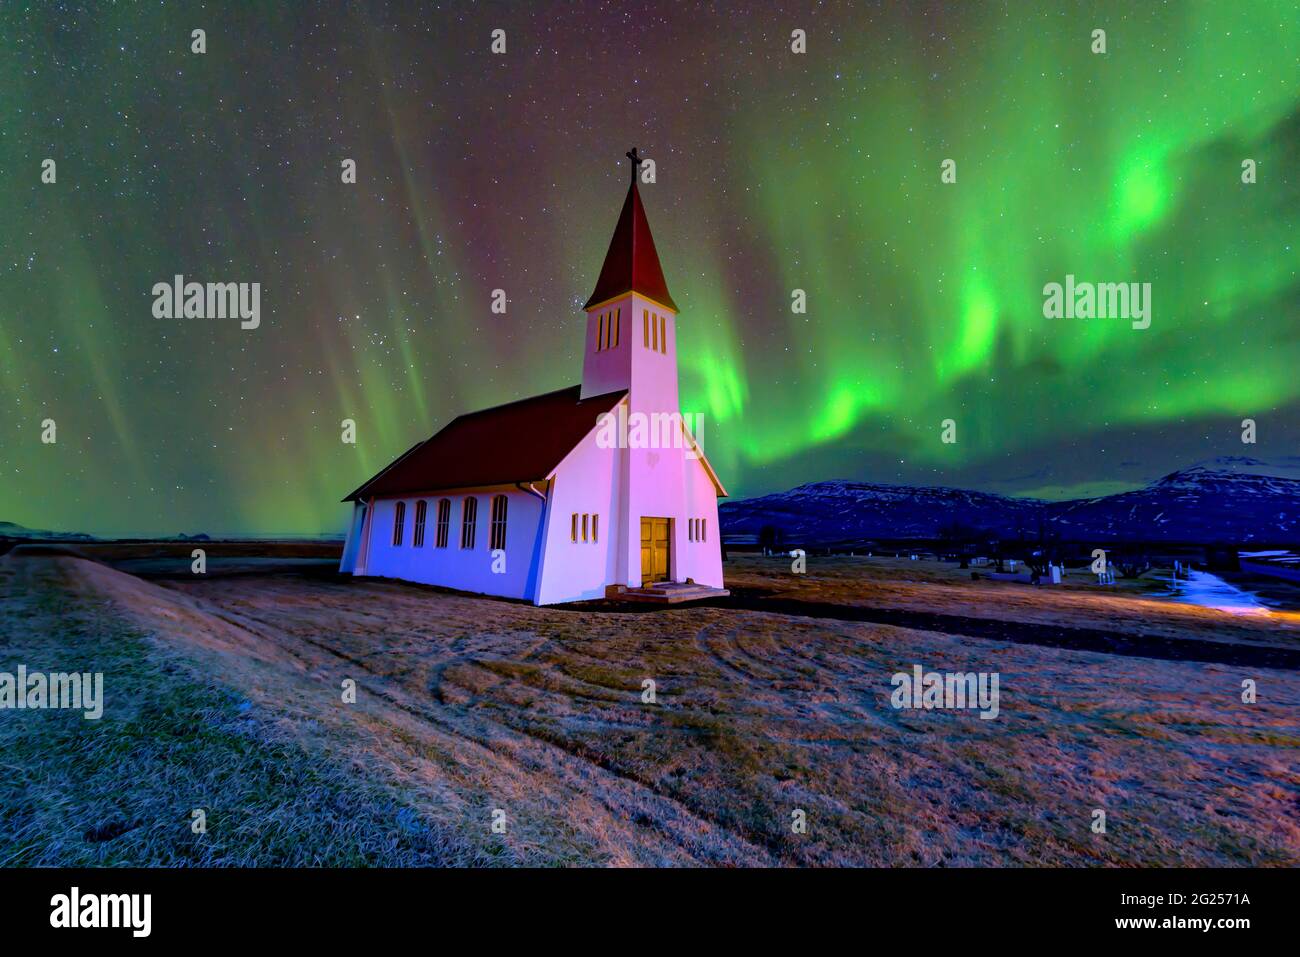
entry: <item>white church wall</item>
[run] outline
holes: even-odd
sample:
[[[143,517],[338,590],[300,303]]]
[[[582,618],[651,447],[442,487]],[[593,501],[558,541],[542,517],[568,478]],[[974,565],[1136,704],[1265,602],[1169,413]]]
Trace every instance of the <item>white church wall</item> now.
[[[626,558],[629,584],[636,587],[642,584],[640,542],[641,517],[663,517],[671,519],[670,532],[672,537],[670,575],[675,580],[684,580],[682,560],[685,555],[686,538],[684,476],[685,469],[684,450],[672,448],[629,448],[627,452],[629,463],[628,483],[631,506],[628,510],[626,529]]]
[[[365,506],[357,501],[354,506],[349,524],[339,568],[340,573],[350,574],[354,571],[359,550],[361,530],[364,517]]]
[[[703,541],[689,541],[689,534],[685,546],[685,577],[693,578],[697,583],[714,587],[724,587],[721,557],[721,540],[718,519],[718,501],[716,487],[700,459],[687,459],[685,479],[685,517],[682,522],[684,532],[688,529],[687,519],[704,519]]]
[[[628,584],[636,588],[643,583],[640,565],[640,521],[642,517],[664,517],[670,519],[671,549],[669,575],[679,582],[687,577],[687,533],[684,490],[685,456],[679,427],[674,423],[669,436],[654,428],[655,416],[679,416],[676,340],[676,317],[672,311],[639,294],[632,296],[633,352],[630,373],[630,416],[641,416],[657,434],[643,437],[654,447],[629,448],[628,482],[630,507],[626,519],[625,558]],[[650,346],[646,344],[646,314],[651,318]],[[663,337],[653,328],[662,324]],[[656,338],[662,344],[655,349]]]
[[[549,516],[542,562],[542,586],[537,598],[538,605],[604,597],[606,585],[617,581],[617,517],[619,513],[619,450],[599,448],[593,421],[593,430],[557,468],[551,490]],[[598,515],[598,541],[582,541],[581,516]],[[572,515],[579,514],[578,542],[572,540]]]
[[[542,500],[526,492],[512,489],[456,494],[415,495],[376,501],[366,568],[367,575],[395,578],[498,596],[531,599],[533,590],[531,573],[537,549]],[[504,493],[508,501],[504,563],[494,560],[490,548],[492,497]],[[465,498],[478,499],[473,548],[460,547]],[[442,548],[436,547],[438,501],[445,496],[451,503],[447,545]],[[416,501],[428,501],[423,546],[414,546]],[[394,519],[397,501],[406,502],[401,546],[393,544]]]
[[[633,296],[629,294],[589,311],[584,348],[582,394],[584,398],[628,389],[631,354],[637,343],[635,336],[640,334],[631,317],[634,307]],[[617,321],[617,346],[612,343],[606,348],[598,348],[598,338],[601,331],[601,315]]]
[[[630,397],[632,411],[679,413],[676,341],[676,315],[671,311],[638,293],[631,296],[632,325],[631,332]],[[658,337],[652,330],[649,348],[646,344],[645,323],[646,316],[661,317],[666,341],[661,347],[662,351],[656,350],[653,345]]]

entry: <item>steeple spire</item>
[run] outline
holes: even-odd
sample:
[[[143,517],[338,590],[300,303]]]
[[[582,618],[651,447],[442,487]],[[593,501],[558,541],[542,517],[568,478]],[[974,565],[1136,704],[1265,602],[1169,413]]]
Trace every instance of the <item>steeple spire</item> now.
[[[668,291],[638,188],[639,172],[643,160],[635,147],[625,154],[631,161],[632,179],[594,291],[583,309],[587,309],[630,292],[636,292],[676,312],[677,307]]]

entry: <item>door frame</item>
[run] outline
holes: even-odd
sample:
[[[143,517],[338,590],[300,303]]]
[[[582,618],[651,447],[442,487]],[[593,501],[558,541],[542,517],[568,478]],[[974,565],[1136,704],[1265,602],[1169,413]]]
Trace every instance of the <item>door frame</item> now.
[[[675,522],[671,516],[641,515],[639,525],[639,531],[643,531],[646,523],[650,521],[650,550],[652,557],[654,553],[654,522],[662,520],[665,524],[665,537],[664,541],[665,555],[665,571],[662,578],[653,577],[653,573],[647,570],[644,560],[641,564],[640,574],[642,587],[660,581],[673,581],[673,539]]]

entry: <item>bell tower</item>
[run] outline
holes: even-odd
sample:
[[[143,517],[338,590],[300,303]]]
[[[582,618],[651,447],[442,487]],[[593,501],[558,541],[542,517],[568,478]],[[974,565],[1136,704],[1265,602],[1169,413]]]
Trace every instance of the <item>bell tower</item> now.
[[[677,308],[667,288],[638,187],[641,159],[635,147],[626,154],[631,163],[631,182],[595,288],[584,307],[588,315],[583,364],[582,398],[625,389],[631,392],[630,404],[632,411],[679,413],[675,325]]]

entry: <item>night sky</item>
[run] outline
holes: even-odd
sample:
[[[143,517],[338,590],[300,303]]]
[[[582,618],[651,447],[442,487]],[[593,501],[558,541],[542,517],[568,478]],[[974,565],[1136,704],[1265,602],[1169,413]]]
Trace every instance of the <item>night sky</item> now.
[[[629,147],[656,161],[657,181],[641,189],[678,316],[682,410],[705,415],[704,447],[734,498],[827,478],[964,486],[1057,498],[1129,488],[1196,461],[1231,454],[1292,463],[1300,452],[1300,21],[1294,1],[915,3],[692,5],[626,3],[33,4],[0,4],[0,521],[103,534],[341,531],[344,493],[456,414],[579,382],[584,313],[627,186]],[[1070,274],[1083,281],[1152,283],[1151,328],[1136,331],[1126,319],[1044,319],[1042,286]],[[194,281],[261,283],[261,328],[243,331],[237,319],[155,319],[151,288],[179,273]],[[1240,421],[1257,420],[1258,445],[1242,445]],[[356,446],[340,441],[342,419],[357,421]],[[340,182],[343,159],[357,160],[357,184]],[[206,29],[207,53],[191,53],[192,29]],[[1256,160],[1258,183],[1241,183],[1241,162]],[[791,52],[791,30],[807,31],[807,53]],[[507,291],[508,314],[491,313],[495,288]],[[791,312],[792,290],[807,291],[807,314]],[[57,161],[57,183],[41,183],[43,159]],[[506,30],[506,54],[490,52],[494,28]],[[1093,29],[1106,30],[1107,53],[1091,52]],[[941,183],[943,160],[956,160],[957,183]],[[941,421],[956,421],[957,443],[941,442]],[[56,420],[57,442],[40,442],[44,419]]]

